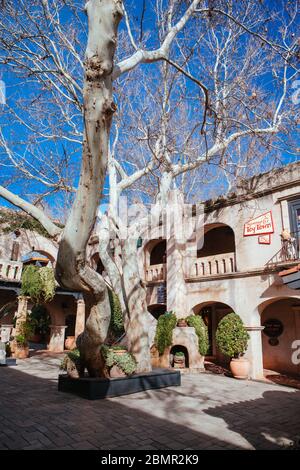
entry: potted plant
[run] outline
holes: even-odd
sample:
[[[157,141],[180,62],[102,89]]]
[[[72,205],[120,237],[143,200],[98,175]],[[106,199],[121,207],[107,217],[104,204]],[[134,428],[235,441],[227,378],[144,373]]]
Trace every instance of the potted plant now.
[[[109,351],[113,352],[115,354],[120,355],[124,354],[128,352],[125,346],[121,345],[113,345],[109,347]]]
[[[26,338],[23,334],[18,334],[20,335],[16,335],[15,339],[16,345],[14,353],[14,357],[20,359],[24,359],[28,357],[29,355],[29,349],[28,342]]]
[[[31,322],[27,320],[27,321],[23,322],[18,328],[18,333],[15,337],[15,344],[14,357],[16,358],[23,359],[28,357],[29,355],[29,351],[28,340],[33,333],[33,328],[34,328]]]
[[[187,322],[185,318],[181,318],[179,319],[178,319],[177,323],[177,327],[185,327],[189,326],[187,324]]]
[[[174,368],[185,368],[185,356],[184,352],[178,351],[180,352],[176,352],[174,356]]]
[[[249,375],[250,364],[248,360],[243,356],[247,349],[249,336],[239,315],[232,312],[224,317],[219,323],[216,333],[216,341],[219,348],[222,353],[231,358],[230,367],[233,377],[241,379],[247,379]]]

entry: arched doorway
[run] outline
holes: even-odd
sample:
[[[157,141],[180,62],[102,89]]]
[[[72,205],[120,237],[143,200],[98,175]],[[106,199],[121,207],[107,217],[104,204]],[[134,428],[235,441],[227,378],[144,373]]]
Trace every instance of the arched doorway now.
[[[149,313],[157,320],[158,319],[160,315],[164,314],[166,311],[166,305],[164,304],[152,304],[154,305],[149,305],[148,308]]]
[[[75,332],[76,316],[75,314],[71,314],[67,315],[65,322],[67,329],[66,327],[65,335],[66,339],[68,336],[75,336]]]
[[[284,298],[280,299],[273,299],[263,304],[258,308],[261,315],[261,323],[264,328],[262,335],[263,363],[264,369],[270,370],[280,373],[292,375],[300,375],[300,366],[292,355],[295,350],[295,342],[300,340],[300,298]]]
[[[181,366],[181,363],[177,364],[177,368],[189,368],[189,357],[188,350],[185,346],[179,345],[173,345],[170,351],[170,366],[176,368],[176,354],[179,353],[183,358],[183,362]]]
[[[227,367],[230,361],[228,357],[223,355],[219,349],[216,343],[216,331],[219,323],[222,318],[234,310],[228,305],[220,302],[215,302],[211,301],[197,305],[193,308],[194,313],[201,316],[208,329],[209,341],[209,349],[206,356],[206,360],[210,361],[222,366]]]

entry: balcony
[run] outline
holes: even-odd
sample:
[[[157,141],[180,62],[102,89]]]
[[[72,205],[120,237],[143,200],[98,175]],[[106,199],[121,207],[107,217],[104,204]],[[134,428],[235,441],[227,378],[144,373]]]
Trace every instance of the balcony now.
[[[21,280],[21,277],[23,264],[22,262],[14,261],[9,261],[0,259],[0,280],[9,281],[15,281],[17,282]]]
[[[280,249],[265,265],[269,267],[273,267],[277,265],[282,266],[287,266],[295,263],[299,261],[299,246],[300,236],[299,232],[291,232],[291,238],[287,240],[282,240],[282,245]]]
[[[216,255],[208,256],[204,258],[199,258],[190,263],[189,270],[186,277],[193,278],[198,278],[210,276],[215,276],[228,274],[236,272],[236,261],[234,251],[229,253],[221,254]]]
[[[164,262],[163,264],[159,264],[151,265],[147,268],[145,272],[146,276],[146,280],[147,282],[164,281],[166,280],[166,265]]]

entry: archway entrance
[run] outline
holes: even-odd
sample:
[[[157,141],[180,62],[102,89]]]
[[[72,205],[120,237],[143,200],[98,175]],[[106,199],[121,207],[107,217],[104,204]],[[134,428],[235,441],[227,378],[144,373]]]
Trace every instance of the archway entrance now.
[[[299,350],[300,330],[300,299],[290,298],[286,298],[272,301],[259,307],[261,318],[261,324],[265,327],[262,333],[263,365],[265,369],[288,375],[300,375],[299,353],[297,361],[296,348]]]
[[[221,319],[225,316],[234,310],[228,305],[223,303],[217,302],[206,302],[208,303],[203,303],[194,307],[194,313],[201,316],[204,322],[208,328],[209,342],[209,349],[205,358],[205,360],[226,367],[229,365],[230,359],[222,354],[218,347],[216,343],[216,330]]]

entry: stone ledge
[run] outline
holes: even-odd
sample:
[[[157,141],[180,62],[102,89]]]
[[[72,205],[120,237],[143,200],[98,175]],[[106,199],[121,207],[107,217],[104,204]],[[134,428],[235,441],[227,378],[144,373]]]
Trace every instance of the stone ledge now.
[[[104,378],[89,378],[89,377],[77,379],[71,378],[64,374],[59,375],[58,387],[58,391],[76,394],[84,398],[92,400],[108,398],[136,393],[147,390],[163,388],[173,386],[181,386],[181,376],[179,371],[163,369],[156,369],[151,372],[143,374],[136,374],[129,377],[124,377],[108,379]]]

